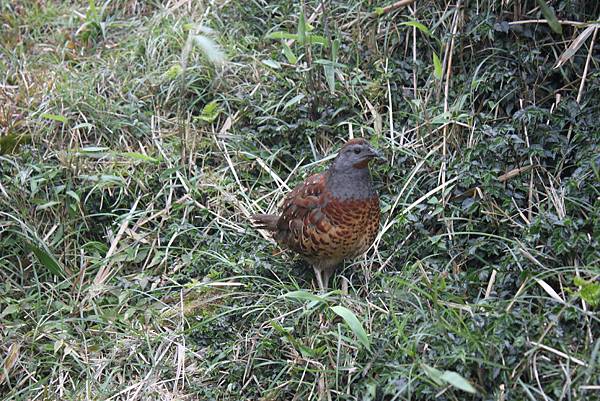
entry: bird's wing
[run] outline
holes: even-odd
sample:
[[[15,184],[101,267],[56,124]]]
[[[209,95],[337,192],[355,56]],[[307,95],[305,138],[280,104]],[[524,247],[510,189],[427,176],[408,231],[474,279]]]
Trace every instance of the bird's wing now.
[[[285,199],[281,211],[281,216],[277,224],[277,230],[276,239],[291,249],[309,258],[320,257],[324,251],[320,245],[329,243],[328,233],[331,228],[331,224],[328,217],[324,211],[330,199],[330,195],[326,190],[326,173],[319,173],[311,176],[292,190]]]

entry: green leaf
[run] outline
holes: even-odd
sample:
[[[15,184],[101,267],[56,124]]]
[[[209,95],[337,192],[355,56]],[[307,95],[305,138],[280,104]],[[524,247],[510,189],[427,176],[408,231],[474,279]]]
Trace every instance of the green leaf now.
[[[81,198],[80,200],[79,197],[75,191],[69,190],[65,193],[68,195],[72,198],[78,203],[81,202]]]
[[[540,7],[542,13],[547,20],[550,27],[553,31],[559,34],[562,34],[562,27],[557,18],[553,10],[548,6],[544,0],[537,0],[537,2]]]
[[[117,154],[122,157],[128,158],[130,159],[143,161],[158,164],[156,163],[160,163],[160,160],[156,158],[151,157],[138,152],[118,152]]]
[[[13,314],[20,311],[20,307],[19,304],[10,304],[4,308],[0,314],[0,319],[2,319],[9,315]]]
[[[473,394],[477,393],[477,390],[472,386],[470,382],[456,372],[446,370],[442,372],[441,370],[437,369],[426,364],[422,364],[422,368],[425,373],[436,385],[441,386],[445,384],[449,384],[459,389]]]
[[[442,80],[442,64],[436,52],[433,52],[434,75],[438,80]]]
[[[299,41],[303,46],[306,42],[306,25],[304,11],[303,9],[300,13],[298,25],[298,29],[297,34],[298,32],[298,39]]]
[[[282,326],[277,322],[275,320],[271,320],[270,323],[271,325],[278,333],[287,337],[290,336],[290,333]]]
[[[331,306],[331,310],[339,316],[343,318],[346,323],[352,331],[356,336],[360,342],[365,348],[370,349],[370,341],[366,332],[362,325],[354,313],[348,309],[340,305],[332,307]]]
[[[398,24],[400,25],[414,27],[416,28],[428,36],[432,37],[432,35],[429,29],[423,24],[417,21],[412,20],[414,21],[408,21]]]
[[[88,0],[88,3],[89,7],[87,12],[86,13],[86,19],[95,19],[99,18],[99,14],[98,14],[96,5],[94,0]]]
[[[298,40],[299,38],[298,34],[296,34],[280,31],[276,31],[278,32],[273,32],[266,35],[265,37],[268,39],[273,39],[277,40],[282,39],[287,39]]]
[[[221,111],[216,101],[212,101],[207,104],[204,107],[199,118],[200,120],[205,121],[211,123],[216,120]]]
[[[328,40],[324,37],[320,35],[312,34],[306,31],[305,34],[302,38],[301,35],[280,31],[276,31],[278,32],[273,32],[266,35],[265,38],[269,39],[280,40],[285,39],[289,39],[297,41],[301,44],[311,43],[312,44],[320,44],[326,47],[328,46]]]
[[[304,358],[313,358],[317,357],[319,353],[315,350],[311,348],[300,343],[295,344],[295,345],[299,350],[301,354]]]
[[[375,15],[380,16],[384,14],[385,10],[383,7],[376,7],[374,11]]]
[[[303,357],[308,358],[313,358],[317,356],[317,352],[311,348],[302,344],[301,342],[294,338],[288,330],[275,321],[271,321],[270,323],[273,328],[281,335],[288,339],[292,344],[295,348],[299,350]]]
[[[289,64],[296,64],[298,59],[297,58],[288,45],[284,42],[282,44],[282,51],[286,58]]]
[[[335,92],[335,68],[337,63],[338,53],[339,48],[341,44],[339,39],[334,39],[331,44],[331,60],[322,60],[328,62],[328,64],[323,63],[324,73],[326,81],[332,94]]]
[[[261,61],[263,62],[262,63],[274,69],[281,69],[281,67],[280,63],[274,60],[269,59],[265,59]]]
[[[335,68],[331,65],[323,65],[324,73],[326,81],[332,94],[335,92]]]
[[[579,277],[574,277],[574,284],[581,287],[581,290],[577,293],[583,300],[592,306],[600,305],[600,283],[592,281],[588,281],[584,280]]]
[[[341,43],[340,39],[336,39],[332,41],[331,50],[331,58],[332,62],[336,63],[338,58],[338,52],[341,45]]]
[[[182,72],[182,68],[180,64],[179,63],[172,65],[164,74],[167,80],[172,80],[178,77]]]
[[[54,256],[48,251],[29,242],[29,247],[36,257],[40,263],[44,266],[53,274],[57,276],[65,276],[64,270]]]
[[[448,111],[449,112],[444,112],[433,117],[431,121],[432,124],[439,124],[441,125],[446,123],[449,122],[452,116],[450,112]]]
[[[307,301],[312,301],[320,303],[325,303],[326,299],[320,296],[310,293],[306,291],[298,290],[300,291],[293,291],[282,295],[281,297],[285,298],[289,298]]]
[[[308,34],[307,33],[306,39],[307,37],[307,42],[313,44],[320,44],[326,47],[328,46],[328,40],[324,37],[320,35]]]
[[[470,382],[463,377],[457,373],[452,371],[444,371],[440,379],[453,386],[459,389],[472,394],[476,394],[477,390],[472,386]]]
[[[302,100],[305,96],[305,95],[301,93],[302,94],[297,95],[288,101],[284,106],[284,110],[296,104]]]
[[[120,176],[105,174],[103,174],[98,177],[97,178],[98,182],[103,183],[107,183],[119,185],[125,185],[126,182],[124,178]]]
[[[36,208],[36,211],[42,211],[46,209],[52,208],[54,206],[61,204],[61,202],[57,201],[48,201],[50,202],[46,202],[40,205]]]
[[[332,60],[322,59],[316,59],[315,61],[314,59],[314,64],[318,64],[326,66],[331,66],[337,68],[347,68],[347,65],[336,62],[330,61]]]
[[[61,122],[65,124],[68,122],[68,119],[65,117],[61,115],[52,114],[48,113],[44,113],[40,116],[43,118],[55,121]]]
[[[441,386],[445,383],[441,380],[441,378],[443,374],[443,372],[437,369],[426,364],[422,364],[422,368],[425,373],[436,385]]]

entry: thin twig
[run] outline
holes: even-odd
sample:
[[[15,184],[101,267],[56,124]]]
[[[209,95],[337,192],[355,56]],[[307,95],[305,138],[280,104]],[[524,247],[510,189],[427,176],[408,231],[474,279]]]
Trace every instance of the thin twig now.
[[[377,10],[371,14],[374,17],[378,17],[393,11],[404,6],[406,6],[411,4],[416,1],[414,0],[401,0],[385,7],[379,8]]]
[[[568,355],[565,353],[558,350],[542,344],[540,343],[535,342],[531,341],[531,344],[541,349],[548,351],[577,364],[585,367],[588,365],[584,361]]]
[[[534,23],[548,23],[548,20],[544,19],[535,19],[533,20],[527,20],[513,21],[508,23],[509,26],[514,25],[520,25]],[[584,26],[588,25],[588,23],[575,21],[565,20],[559,20],[558,23],[564,25],[580,26]]]
[[[581,81],[578,92],[577,98],[576,100],[579,104],[583,93],[583,91],[587,76],[587,74],[592,56],[594,45],[598,30],[598,28],[597,27],[594,31],[589,48],[588,54],[585,65]]]
[[[457,11],[454,16],[452,27],[452,36],[448,52],[445,78],[444,97],[444,113],[447,115],[449,108],[448,100],[449,96],[449,88],[451,76],[453,54],[459,19],[459,12],[461,4],[461,0],[458,0],[456,6]],[[443,187],[446,183],[446,176],[448,152],[448,126],[446,125],[443,130],[442,163],[440,174],[441,176],[441,184]],[[453,220],[446,220],[446,228],[449,235],[448,239],[452,242]],[[449,194],[442,193],[441,199],[444,206],[445,207]]]
[[[359,17],[341,26],[340,29],[343,31],[351,27],[357,23],[361,23],[370,18],[377,18],[400,8],[411,4],[417,0],[402,0],[388,6],[376,9],[376,11],[367,14],[362,17],[363,18]]]

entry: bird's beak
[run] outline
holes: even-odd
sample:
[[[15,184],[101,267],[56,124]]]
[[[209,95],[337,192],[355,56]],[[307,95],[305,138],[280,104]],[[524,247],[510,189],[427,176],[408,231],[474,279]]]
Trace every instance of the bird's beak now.
[[[387,159],[385,157],[380,151],[375,148],[371,146],[369,146],[369,151],[371,154],[372,159],[373,159],[379,162],[380,163],[387,163]]]

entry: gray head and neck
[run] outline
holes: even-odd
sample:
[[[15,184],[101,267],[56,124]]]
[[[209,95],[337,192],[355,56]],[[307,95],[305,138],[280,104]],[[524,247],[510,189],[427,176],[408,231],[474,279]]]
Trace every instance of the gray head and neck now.
[[[344,145],[338,154],[329,170],[329,175],[327,181],[327,185],[333,196],[336,198],[345,200],[350,199],[364,199],[371,198],[376,195],[372,182],[368,164],[371,160],[376,158],[385,160],[381,154],[375,149],[364,139],[360,138],[350,140]]]

